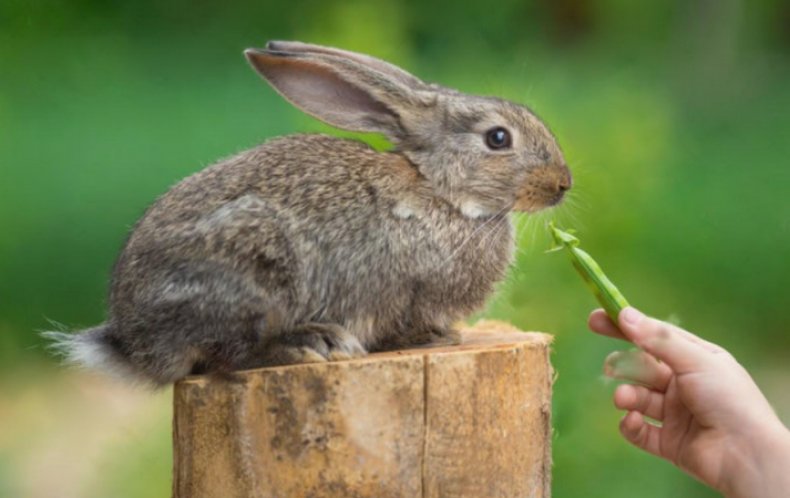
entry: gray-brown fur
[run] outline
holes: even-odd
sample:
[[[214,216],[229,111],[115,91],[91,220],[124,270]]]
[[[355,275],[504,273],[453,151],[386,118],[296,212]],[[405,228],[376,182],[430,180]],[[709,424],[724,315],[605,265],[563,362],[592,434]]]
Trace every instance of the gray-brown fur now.
[[[331,124],[353,130],[383,132],[397,145],[393,152],[377,152],[360,142],[321,135],[293,135],[274,139],[207,168],[183,180],[154,203],[136,225],[115,266],[112,277],[108,321],[79,335],[50,333],[73,361],[117,371],[123,375],[165,385],[195,371],[220,373],[265,365],[347,358],[375,350],[456,340],[452,324],[480,307],[504,275],[512,256],[513,240],[509,212],[514,209],[533,211],[558,203],[570,185],[570,176],[554,137],[528,109],[503,100],[471,96],[423,82],[396,67],[365,55],[292,42],[271,42],[266,49],[246,52],[251,63],[284,97],[303,110]],[[512,133],[512,148],[492,151],[485,145],[486,130],[500,125]]]

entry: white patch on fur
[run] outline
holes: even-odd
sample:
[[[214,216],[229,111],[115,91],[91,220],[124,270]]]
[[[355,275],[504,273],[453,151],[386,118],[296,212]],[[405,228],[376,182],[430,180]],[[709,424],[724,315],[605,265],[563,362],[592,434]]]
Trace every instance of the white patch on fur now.
[[[199,350],[195,348],[190,348],[178,357],[178,361],[170,362],[165,370],[158,372],[156,380],[143,375],[123,360],[117,357],[108,345],[91,333],[98,329],[93,329],[80,333],[44,332],[42,335],[52,341],[50,348],[64,357],[66,363],[82,368],[98,371],[125,382],[140,385],[151,386],[156,383],[169,383],[189,375],[193,366],[202,356]]]
[[[202,294],[206,292],[206,286],[201,283],[182,283],[166,282],[161,288],[159,296],[162,301],[169,302],[173,302],[186,301],[194,297]]]
[[[112,373],[117,372],[119,368],[116,362],[113,362],[111,355],[101,343],[97,343],[91,340],[82,340],[78,336],[73,342],[67,358],[70,362],[89,368],[108,372]]]
[[[461,211],[463,215],[469,218],[476,219],[489,214],[484,208],[477,203],[473,201],[464,201],[461,205]]]
[[[145,382],[139,375],[126,365],[119,363],[105,344],[97,341],[88,333],[77,334],[58,332],[45,332],[43,336],[53,341],[50,347],[62,355],[67,363],[83,368],[99,371],[125,381],[133,380]]]
[[[229,218],[241,212],[259,209],[263,204],[262,200],[257,196],[253,194],[247,194],[222,205],[210,213],[200,218],[197,223],[198,230],[204,231],[209,231],[219,226],[223,226]]]
[[[392,213],[397,217],[403,219],[408,219],[414,217],[416,214],[415,210],[410,206],[404,202],[400,202],[393,208]]]
[[[375,318],[371,316],[366,317],[358,317],[348,321],[343,324],[344,328],[353,336],[357,338],[362,346],[366,349],[372,344],[376,342]]]

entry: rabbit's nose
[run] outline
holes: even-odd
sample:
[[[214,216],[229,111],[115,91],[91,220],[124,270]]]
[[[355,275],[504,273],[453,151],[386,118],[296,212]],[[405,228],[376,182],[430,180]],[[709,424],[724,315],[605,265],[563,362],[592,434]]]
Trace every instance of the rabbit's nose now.
[[[563,171],[558,180],[556,187],[557,192],[564,192],[569,190],[572,186],[573,182],[572,177],[569,170],[566,165],[562,165]]]

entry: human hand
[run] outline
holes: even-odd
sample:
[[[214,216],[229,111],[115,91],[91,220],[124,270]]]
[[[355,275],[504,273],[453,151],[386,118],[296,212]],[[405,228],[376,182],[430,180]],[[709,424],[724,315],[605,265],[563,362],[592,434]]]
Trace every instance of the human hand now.
[[[686,472],[729,497],[790,497],[790,435],[746,370],[724,349],[673,325],[648,317],[630,306],[619,314],[616,327],[602,309],[596,310],[590,315],[588,326],[599,334],[629,341],[643,350],[612,353],[605,362],[605,370],[608,376],[635,383],[619,385],[615,392],[614,401],[617,408],[628,411],[620,424],[620,431],[626,439],[641,449],[670,461]],[[649,422],[645,417],[658,421],[660,425]]]

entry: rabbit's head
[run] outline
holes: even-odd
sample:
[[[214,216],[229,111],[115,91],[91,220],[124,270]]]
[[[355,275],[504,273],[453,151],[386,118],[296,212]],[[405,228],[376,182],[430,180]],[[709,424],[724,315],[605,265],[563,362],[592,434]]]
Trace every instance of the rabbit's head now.
[[[458,208],[466,217],[485,217],[509,210],[534,211],[557,204],[571,185],[571,176],[555,138],[544,124],[527,108],[498,98],[474,96],[422,81],[399,68],[381,60],[365,55],[331,48],[294,42],[268,42],[266,49],[249,49],[245,53],[252,65],[276,90],[297,107],[331,125],[354,131],[377,132],[385,134],[431,184],[435,192]]]

